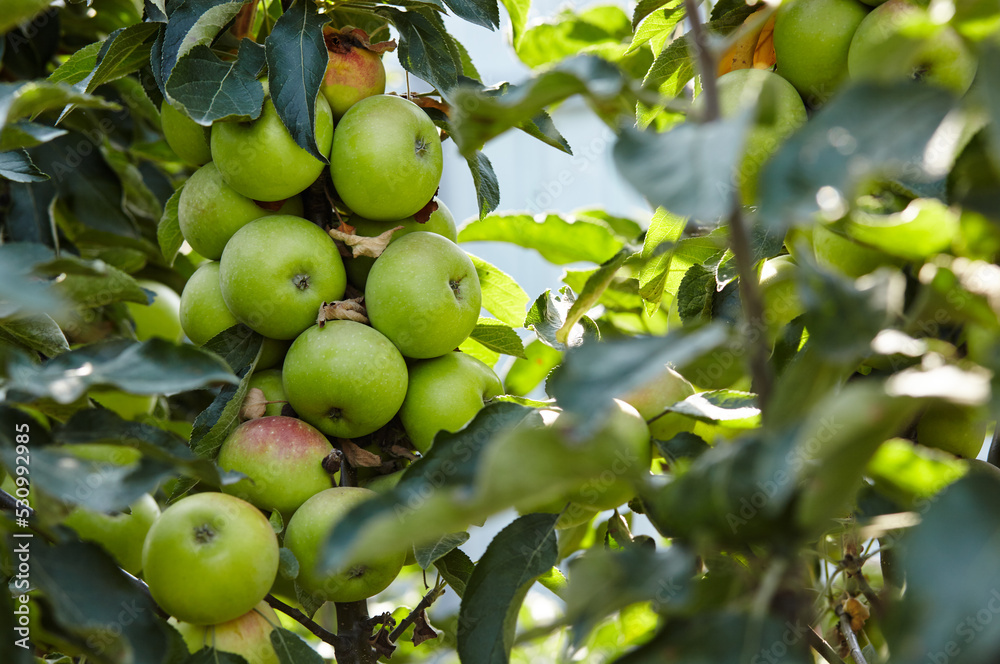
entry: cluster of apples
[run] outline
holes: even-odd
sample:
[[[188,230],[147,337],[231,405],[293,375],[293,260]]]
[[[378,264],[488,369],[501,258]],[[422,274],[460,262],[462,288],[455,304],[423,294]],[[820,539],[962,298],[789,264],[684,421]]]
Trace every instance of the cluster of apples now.
[[[295,143],[267,96],[260,118],[246,122],[220,122],[204,129],[165,102],[162,109],[164,136],[177,154],[197,168],[179,194],[178,217],[181,233],[194,252],[205,258],[180,295],[180,322],[187,337],[198,346],[240,322],[266,339],[249,386],[263,410],[240,424],[220,446],[218,466],[246,475],[220,492],[197,493],[173,504],[151,525],[143,548],[142,573],[156,602],[177,620],[192,649],[203,646],[208,633],[253,628],[274,614],[262,601],[271,590],[295,598],[289,579],[278,575],[280,545],[293,552],[299,565],[294,585],[314,601],[353,602],[385,590],[405,564],[403,553],[341,570],[320,569],[320,552],[331,530],[351,507],[375,494],[370,487],[337,486],[332,439],[353,439],[378,455],[380,447],[368,437],[397,418],[415,450],[426,453],[439,430],[458,431],[491,397],[504,393],[501,381],[489,366],[455,349],[469,337],[479,320],[482,290],[474,263],[458,245],[454,218],[436,195],[443,169],[440,133],[424,110],[406,98],[385,94],[385,73],[379,56],[355,30],[327,34],[330,56],[327,77],[315,102],[316,150],[331,162],[326,176],[323,161]],[[339,202],[331,211],[340,224],[325,229],[303,217],[302,193],[324,176],[330,177]],[[394,484],[395,475],[361,474],[363,482],[374,488]],[[284,529],[280,542],[265,514],[280,514]],[[270,662],[273,652],[264,647],[249,662]]]

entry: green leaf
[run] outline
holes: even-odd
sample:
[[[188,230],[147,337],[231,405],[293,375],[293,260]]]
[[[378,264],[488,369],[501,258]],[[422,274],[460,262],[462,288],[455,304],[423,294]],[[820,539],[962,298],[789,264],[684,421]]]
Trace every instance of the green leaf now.
[[[629,48],[629,52],[636,50],[643,45],[653,40],[665,40],[672,33],[676,26],[686,15],[683,0],[642,0],[637,4],[633,14],[632,23],[634,34]]]
[[[450,8],[455,15],[471,23],[493,30],[500,27],[499,9],[496,0],[444,0],[445,4]]]
[[[52,258],[53,252],[46,246],[34,243],[10,242],[0,245],[0,317],[8,317],[19,312],[55,313],[64,307],[62,298],[52,290],[49,283],[38,278],[37,273],[33,274],[34,269]]]
[[[13,151],[0,152],[0,178],[23,183],[41,182],[49,179],[48,175],[43,172],[35,165],[26,151],[21,149]]]
[[[905,576],[907,591],[886,616],[884,632],[895,662],[915,664],[951,656],[944,653],[960,650],[961,656],[953,660],[970,663],[989,663],[1000,645],[1000,621],[985,618],[1000,610],[1000,560],[989,554],[1000,532],[1000,516],[994,508],[1000,498],[1000,482],[992,472],[972,472],[943,491],[935,500],[922,502],[920,524],[897,539],[893,536],[894,552]],[[941,569],[949,569],[949,574],[942,574]]]
[[[480,220],[496,209],[500,201],[500,195],[499,184],[491,163],[484,153],[477,151],[473,156],[466,158],[476,191]]]
[[[309,0],[296,0],[282,14],[265,41],[265,47],[268,70],[269,91],[280,119],[297,144],[323,163],[328,163],[328,155],[321,154],[316,142],[315,129],[315,103],[330,58],[323,36],[323,27],[329,17],[317,13],[315,4]]]
[[[510,327],[502,322],[495,319],[481,317],[470,337],[487,348],[495,352],[520,358],[525,357],[522,343],[516,332]]]
[[[641,337],[586,343],[569,349],[562,363],[552,374],[548,382],[548,390],[561,407],[579,417],[579,424],[583,432],[592,430],[611,411],[613,397],[625,394],[655,378],[666,364],[673,366],[679,371],[698,358],[718,347],[728,339],[724,329],[712,324],[691,332],[683,331],[673,332],[664,337]]]
[[[417,562],[423,570],[427,570],[440,559],[466,542],[469,538],[469,532],[462,532],[445,534],[433,542],[420,546],[414,547],[414,556]]]
[[[686,226],[687,220],[672,214],[658,207],[651,220],[645,236],[641,257],[646,261],[639,273],[639,293],[647,304],[646,310],[649,314],[658,306],[662,299],[673,254],[675,245],[680,238]]]
[[[599,267],[593,274],[588,277],[583,289],[579,294],[566,314],[566,318],[555,334],[556,341],[562,344],[566,344],[575,326],[586,313],[596,306],[603,293],[631,253],[628,249],[624,248],[613,257]]]
[[[749,429],[759,427],[761,413],[757,403],[757,396],[753,393],[730,390],[714,390],[695,394],[669,407],[669,411],[682,414],[709,423],[717,423],[736,428]]]
[[[969,469],[968,463],[955,457],[949,453],[930,449],[900,438],[886,440],[869,461],[865,473],[873,482],[878,491],[889,496],[901,505],[914,508],[921,504],[919,501],[932,498],[945,488],[965,475]]]
[[[57,323],[48,314],[37,314],[26,316],[21,316],[0,320],[0,338],[6,338],[24,347],[50,357],[55,356],[70,349],[68,341]]]
[[[549,570],[557,561],[557,549],[555,525],[559,515],[551,514],[531,514],[519,518],[500,532],[492,541],[473,571],[463,596],[459,616],[457,640],[459,657],[464,661],[474,661],[486,664],[504,664],[509,661],[518,612],[526,592],[535,579]]]
[[[480,282],[482,293],[482,305],[486,310],[511,327],[521,327],[524,323],[525,313],[529,300],[528,296],[516,281],[510,276],[486,261],[476,256],[469,254],[470,258],[475,266]]]
[[[139,23],[115,31],[103,42],[94,60],[94,69],[83,78],[73,83],[85,83],[84,91],[91,94],[100,86],[123,77],[138,70],[149,63],[150,49],[153,40],[160,27],[154,23]],[[51,82],[59,71],[58,68],[49,79]]]
[[[160,49],[154,48],[152,63],[154,70],[158,70],[160,79],[164,82],[168,82],[172,75],[175,65],[196,46],[208,46],[236,14],[244,4],[242,0],[189,0],[176,4],[172,3],[168,9],[169,19],[164,30]]]
[[[241,40],[237,60],[223,62],[208,46],[199,45],[190,50],[176,65],[170,78],[166,84],[167,95],[175,106],[183,108],[190,117],[198,123],[207,126],[213,122],[225,119],[242,121],[258,118],[262,110],[264,98],[263,87],[257,78],[265,62],[264,48],[248,39]]]
[[[448,584],[460,598],[464,596],[465,590],[474,568],[473,561],[460,549],[456,548],[434,562],[434,566]]]
[[[106,40],[102,40],[88,45],[78,50],[71,55],[51,73],[47,80],[51,83],[66,83],[73,86],[86,78],[96,69],[98,53],[104,48]]]
[[[6,385],[9,390],[22,392],[35,397],[49,397],[62,404],[73,402],[80,397],[92,386],[111,386],[136,394],[164,394],[196,389],[215,384],[235,383],[235,379],[231,371],[214,355],[194,346],[173,344],[157,337],[145,342],[136,342],[120,339],[96,343],[63,353],[36,366],[18,355],[6,358]]]
[[[569,347],[579,345],[589,339],[596,340],[600,338],[599,330],[593,320],[585,316],[579,319],[577,324],[566,337],[566,343],[559,342],[556,335],[564,326],[571,309],[576,300],[575,294],[568,287],[563,287],[555,296],[548,290],[537,298],[535,302],[529,310],[524,323],[525,327],[534,330],[539,340],[558,351],[564,351]]]
[[[53,0],[22,0],[18,2],[5,3],[4,10],[0,16],[0,34],[5,33],[14,28],[19,24],[32,18],[43,11],[51,4],[53,4]]]
[[[133,277],[114,267],[98,260],[91,262],[98,274],[69,274],[52,287],[55,291],[81,307],[95,307],[102,306],[115,302],[126,301],[147,304],[147,296]],[[66,257],[65,261],[72,260]]]
[[[157,226],[157,239],[162,254],[168,265],[172,266],[184,241],[179,224],[178,212],[179,208],[179,200],[183,186],[176,189],[164,206],[162,215]]]
[[[613,5],[599,5],[577,13],[570,10],[564,10],[551,19],[534,25],[525,32],[517,49],[517,54],[523,63],[533,68],[559,61],[598,45],[619,45],[631,36],[631,26],[628,18],[622,9]]]
[[[716,272],[702,265],[693,265],[685,274],[677,291],[678,313],[685,324],[711,320],[713,305],[717,290]]]
[[[458,242],[493,241],[506,242],[537,251],[549,262],[563,264],[581,261],[589,261],[600,264],[610,259],[624,246],[624,242],[607,223],[582,216],[550,214],[541,219],[525,214],[494,214],[480,220],[474,220],[467,224],[459,231]]]
[[[763,222],[782,230],[795,224],[808,225],[825,218],[831,220],[842,215],[847,201],[853,200],[861,183],[903,175],[917,180],[939,178],[951,168],[954,145],[932,143],[935,135],[955,106],[955,99],[938,87],[903,84],[884,86],[862,82],[842,91],[784,143],[764,167],[760,181],[760,217]]]
[[[452,47],[451,40],[439,12],[428,6],[410,8],[407,12],[388,6],[381,6],[375,12],[392,21],[400,35],[400,42],[397,54],[400,62],[406,70],[430,84],[440,92],[447,94],[457,84],[459,75],[463,70],[460,52]],[[463,156],[469,157],[474,153],[470,152]]]
[[[326,661],[317,651],[300,636],[282,627],[276,627],[270,634],[270,640],[280,664],[322,664]]]
[[[504,379],[505,390],[509,395],[525,396],[532,392],[562,360],[562,353],[537,339],[528,344],[524,349],[525,359],[518,358],[510,367]]]
[[[474,358],[493,368],[495,368],[501,357],[500,353],[493,349],[486,346],[470,336],[460,344],[457,350],[469,355]]]
[[[0,151],[4,152],[21,148],[30,148],[68,134],[66,130],[54,128],[47,125],[30,122],[26,120],[21,120],[5,126],[0,134]]]
[[[502,0],[505,7],[511,20],[513,45],[515,49],[519,48],[527,24],[530,8],[530,0]]]
[[[692,218],[708,223],[717,221],[732,211],[735,190],[732,175],[742,153],[743,140],[751,114],[743,113],[736,117],[703,124],[686,122],[663,134],[626,129],[616,142],[613,153],[617,168],[631,185],[653,204],[679,216]]]

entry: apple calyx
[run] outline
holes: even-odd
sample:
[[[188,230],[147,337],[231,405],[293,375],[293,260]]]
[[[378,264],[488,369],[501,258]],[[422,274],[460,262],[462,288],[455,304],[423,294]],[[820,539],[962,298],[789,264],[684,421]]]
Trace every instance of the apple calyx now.
[[[363,29],[347,26],[338,30],[329,27],[324,29],[324,39],[328,52],[336,54],[347,54],[353,49],[364,49],[380,55],[396,50],[397,42],[393,40],[371,43],[369,35]]]
[[[307,290],[310,286],[310,279],[308,275],[304,274],[297,274],[292,278],[292,282],[295,287],[299,290]]]
[[[322,466],[325,472],[327,472],[332,478],[341,468],[344,455],[340,450],[336,449],[332,449],[322,461]]]
[[[333,239],[342,242],[350,248],[352,257],[366,256],[377,259],[384,251],[392,239],[393,233],[404,228],[403,226],[397,226],[374,237],[361,236],[354,233],[332,228],[327,232]]]
[[[369,320],[367,316],[367,311],[362,303],[363,297],[358,297],[329,303],[323,302],[318,313],[316,323],[322,328],[327,321],[336,320],[349,320],[365,324],[369,324]]]
[[[195,528],[194,535],[195,541],[200,544],[210,544],[215,538],[217,533],[213,527],[209,524],[200,524]]]

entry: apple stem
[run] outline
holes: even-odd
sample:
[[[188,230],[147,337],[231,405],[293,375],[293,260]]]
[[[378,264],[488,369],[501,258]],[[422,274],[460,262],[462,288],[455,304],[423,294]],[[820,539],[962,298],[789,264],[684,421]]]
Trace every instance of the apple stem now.
[[[728,219],[731,245],[739,275],[739,287],[744,316],[750,326],[747,332],[756,331],[755,340],[751,347],[750,368],[753,390],[757,393],[760,410],[764,412],[771,393],[772,377],[768,360],[770,353],[766,335],[760,332],[765,329],[763,303],[755,273],[748,234],[744,222],[738,188],[733,187],[731,212]],[[705,101],[705,113],[702,122],[712,122],[719,119],[718,87],[715,74],[717,70],[714,54],[708,46],[704,28],[701,24],[696,0],[685,0],[685,6],[691,26],[691,34]]]

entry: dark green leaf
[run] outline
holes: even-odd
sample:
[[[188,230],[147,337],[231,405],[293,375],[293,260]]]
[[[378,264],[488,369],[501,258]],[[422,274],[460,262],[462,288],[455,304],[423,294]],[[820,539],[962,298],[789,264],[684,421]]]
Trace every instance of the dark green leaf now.
[[[269,92],[281,121],[299,146],[324,163],[328,163],[328,155],[320,153],[315,137],[315,103],[330,58],[323,36],[323,27],[329,17],[317,13],[315,4],[309,0],[297,0],[286,9],[273,28],[265,43],[268,72]]]
[[[492,30],[500,27],[499,9],[496,0],[444,0],[446,5],[450,8],[455,15],[465,20]]]
[[[516,625],[517,613],[527,590],[536,578],[549,570],[557,562],[557,549],[555,525],[559,515],[551,514],[531,514],[519,518],[500,532],[492,541],[473,571],[463,596],[460,610],[457,636],[459,657],[464,661],[474,661],[486,664],[504,664],[508,662]]]
[[[983,43],[983,48],[979,56],[979,63],[974,84],[974,92],[985,105],[990,117],[991,123],[985,134],[987,139],[994,168],[1000,170],[1000,133],[997,129],[1000,125],[1000,89],[996,86],[1000,85],[1000,72],[997,67],[1000,63],[1000,48],[988,41]]]
[[[257,77],[265,62],[264,48],[248,39],[240,41],[238,57],[233,61],[223,61],[205,45],[197,45],[179,61],[166,85],[167,94],[174,105],[184,108],[189,116],[200,124],[207,126],[215,121],[224,119],[241,120],[256,119],[260,115],[264,99],[263,88]]]
[[[510,327],[502,322],[495,319],[481,317],[476,327],[471,334],[470,337],[487,348],[501,354],[509,355],[520,358],[525,357],[522,343],[516,332]]]
[[[528,296],[516,281],[498,268],[478,257],[470,254],[469,256],[475,266],[480,282],[482,293],[482,306],[497,318],[512,327],[523,327],[526,308],[529,301]]]
[[[102,306],[115,302],[126,301],[147,304],[147,296],[134,278],[122,271],[101,261],[94,261],[93,264],[97,271],[97,275],[87,274],[69,274],[53,286],[53,290],[81,307],[95,307]],[[72,260],[68,256],[63,260]]]
[[[477,195],[479,214],[481,220],[491,212],[496,209],[500,201],[499,184],[491,163],[483,152],[477,151],[473,156],[466,158],[472,176]]]
[[[555,296],[548,290],[537,298],[529,310],[524,323],[525,327],[534,330],[539,340],[558,351],[563,351],[570,347],[582,344],[588,339],[597,340],[601,337],[599,331],[594,321],[584,315],[566,337],[566,344],[557,339],[557,332],[563,328],[569,312],[576,300],[575,294],[568,287],[563,287]]]
[[[414,548],[414,556],[421,569],[427,570],[440,559],[466,542],[469,538],[469,533],[463,532],[446,534],[435,541],[424,545],[418,546]]]
[[[162,216],[159,221],[157,229],[157,239],[162,254],[168,265],[173,265],[179,251],[183,244],[184,240],[179,224],[178,212],[179,208],[179,200],[183,185],[173,193],[164,206]]]
[[[20,119],[31,119],[46,111],[60,109],[71,104],[80,107],[114,110],[119,109],[117,105],[102,98],[83,93],[66,84],[43,81],[31,81],[14,83],[0,83],[0,129]]]
[[[92,93],[100,86],[134,72],[149,63],[150,49],[151,44],[158,31],[158,26],[153,23],[139,23],[115,31],[105,40],[95,58],[95,68],[79,82],[85,82],[84,91]],[[55,78],[56,71],[50,79]]]
[[[47,8],[52,2],[52,0],[26,0],[25,2],[13,3],[4,7],[4,11],[0,19],[0,34],[5,33],[15,27],[19,24],[30,19]]]
[[[415,7],[403,12],[393,7],[382,6],[376,12],[392,21],[400,34],[400,44],[397,52],[400,62],[405,69],[433,86],[439,91],[446,94],[457,84],[459,75],[463,70],[460,53],[451,46],[451,38],[438,11],[428,7]],[[472,156],[472,151],[464,156]]]
[[[222,29],[236,14],[244,3],[240,0],[187,0],[179,3],[172,3],[168,10],[169,20],[163,33],[162,45],[152,62],[153,68],[159,70],[160,80],[168,82],[176,64],[196,46],[208,46]]]
[[[760,220],[782,230],[795,224],[808,225],[824,218],[835,219],[842,215],[846,201],[853,200],[860,185],[871,180],[905,175],[914,179],[936,179],[946,174],[952,165],[954,145],[931,143],[955,104],[954,98],[936,86],[901,84],[886,87],[862,82],[837,95],[804,126],[784,143],[764,167],[760,182]]]
[[[7,151],[22,148],[30,148],[66,135],[67,131],[63,129],[59,129],[45,125],[24,120],[20,120],[6,126],[0,134],[0,151]]]
[[[48,175],[41,171],[32,161],[29,155],[22,149],[0,153],[0,178],[23,183],[40,182],[49,179]]]
[[[103,48],[107,40],[93,43],[81,48],[71,55],[60,65],[54,70],[47,80],[52,83],[65,83],[73,85],[87,78],[96,68],[98,54]]]
[[[278,656],[279,664],[324,664],[324,658],[300,636],[282,627],[277,627],[270,634],[271,643]]]
[[[610,259],[624,246],[624,242],[606,222],[580,216],[550,214],[540,219],[524,214],[494,214],[480,220],[473,220],[461,229],[458,236],[459,242],[489,241],[507,242],[538,251],[546,260],[558,264],[564,264],[579,261],[589,261],[600,264]]]
[[[0,244],[0,310],[0,316],[7,317],[15,313],[46,312],[55,313],[62,308],[62,299],[52,291],[48,283],[37,278],[32,272],[35,266],[52,258],[52,250],[42,244],[14,242]]]
[[[460,598],[464,596],[465,590],[474,568],[474,564],[468,556],[460,549],[456,548],[434,562],[435,567],[448,584]]]
[[[715,296],[717,291],[717,285],[715,272],[704,266],[695,264],[685,274],[677,291],[678,313],[685,324],[710,320]]]
[[[5,337],[29,349],[50,357],[69,350],[69,345],[64,334],[56,322],[47,314],[27,315],[0,320],[0,338]]]

